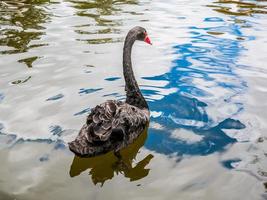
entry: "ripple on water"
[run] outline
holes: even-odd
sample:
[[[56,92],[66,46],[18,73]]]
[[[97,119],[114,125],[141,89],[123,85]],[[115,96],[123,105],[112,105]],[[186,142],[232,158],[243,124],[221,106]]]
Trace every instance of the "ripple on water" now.
[[[1,160],[0,199],[4,190],[8,190],[8,194],[22,194],[26,197],[47,196],[76,198],[81,195],[94,198],[100,191],[85,179],[91,178],[93,184],[105,184],[105,195],[109,195],[110,188],[121,187],[121,191],[126,193],[128,199],[137,199],[144,195],[140,187],[136,191],[132,184],[141,185],[152,198],[177,197],[191,197],[198,193],[200,199],[214,198],[241,199],[246,194],[247,199],[256,199],[261,192],[266,178],[266,152],[266,137],[257,140],[258,133],[264,133],[266,117],[263,112],[265,103],[255,99],[264,99],[266,70],[259,68],[256,74],[250,73],[266,59],[261,55],[265,48],[257,48],[264,44],[266,3],[262,1],[224,1],[208,2],[209,6],[203,6],[204,1],[142,1],[131,0],[109,1],[65,0],[55,4],[50,1],[6,1],[0,1],[0,68],[1,72],[0,87],[0,120],[6,126],[0,125],[0,136]],[[90,109],[107,99],[125,99],[125,95],[121,70],[122,42],[127,31],[134,25],[140,25],[146,27],[154,43],[150,48],[137,42],[132,55],[138,81],[151,109],[151,120],[148,137],[142,137],[138,144],[126,151],[125,163],[120,162],[111,154],[95,159],[81,159],[74,157],[67,149],[66,143],[76,136]],[[204,181],[206,189],[214,191],[206,196],[202,191]],[[238,171],[253,173],[252,177]],[[170,189],[161,191],[162,185]],[[67,171],[74,179],[65,176]],[[109,197],[118,198],[114,192]],[[12,170],[12,174],[6,173],[6,169]],[[58,185],[64,186],[58,191]],[[255,123],[254,117],[260,122]]]
[[[233,100],[232,96],[242,95],[246,89],[245,81],[234,72],[238,64],[238,59],[240,52],[244,50],[241,43],[233,37],[232,38],[214,35],[209,35],[205,32],[211,30],[225,32],[232,35],[245,37],[239,29],[239,27],[229,24],[220,18],[217,17],[213,18],[206,18],[202,21],[207,22],[207,27],[198,27],[194,26],[188,27],[192,34],[190,43],[174,45],[175,53],[178,58],[173,61],[173,66],[170,71],[160,76],[146,78],[159,81],[164,80],[168,82],[164,88],[177,88],[177,92],[164,97],[149,104],[152,111],[162,113],[158,116],[152,118],[152,122],[154,122],[165,128],[157,129],[151,128],[150,137],[146,144],[147,148],[163,153],[168,154],[174,153],[195,155],[196,154],[209,154],[217,151],[221,151],[229,144],[236,142],[236,139],[228,136],[224,129],[233,129],[237,130],[246,128],[244,124],[238,120],[231,119],[231,117],[242,111],[243,103],[240,101]],[[194,135],[201,136],[200,141],[190,142],[186,142],[182,139],[172,137],[172,132],[175,131],[181,132],[181,128],[192,131]],[[225,112],[225,110],[214,112],[217,106],[221,106],[225,108],[231,106],[236,108]],[[216,22],[218,26],[209,27],[209,23],[213,23]],[[151,94],[156,93],[152,91]],[[212,109],[212,115],[210,114]]]
[[[89,88],[85,89],[87,88],[81,88],[79,92],[80,95],[85,94],[90,94],[101,90],[104,88],[96,88],[98,89]]]
[[[31,79],[32,77],[33,76],[29,76],[24,79],[20,79],[12,81],[11,84],[15,85],[25,83]]]
[[[1,1],[0,7],[1,11],[1,16],[0,20],[1,26],[0,32],[3,37],[0,40],[0,45],[3,46],[11,47],[11,50],[6,50],[0,51],[3,54],[9,54],[26,52],[33,48],[39,47],[47,45],[43,43],[35,44],[30,44],[33,40],[37,41],[41,39],[41,38],[45,33],[45,27],[41,25],[50,20],[50,15],[47,10],[42,7],[45,4],[50,1],[43,1],[38,3],[40,6],[36,6],[35,4],[25,2],[25,1],[18,2],[10,1]]]
[[[212,8],[217,12],[229,15],[238,16],[249,16],[255,14],[267,14],[267,8],[266,3],[265,5],[263,0],[263,2],[257,1],[255,3],[250,1],[228,1],[220,0],[212,3],[215,3],[207,6]]]
[[[120,79],[120,77],[111,77],[109,78],[105,78],[105,80],[110,81],[115,81]]]
[[[0,93],[0,104],[4,99],[5,98],[4,94]]]
[[[51,101],[58,100],[64,97],[64,95],[62,94],[57,94],[57,95],[50,97],[47,99],[45,100],[47,101]]]

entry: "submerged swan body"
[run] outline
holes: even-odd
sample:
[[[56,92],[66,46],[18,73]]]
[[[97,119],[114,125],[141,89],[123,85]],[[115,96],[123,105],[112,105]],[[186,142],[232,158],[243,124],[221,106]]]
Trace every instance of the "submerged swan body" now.
[[[150,117],[148,105],[139,88],[133,73],[131,59],[131,52],[133,44],[137,40],[145,41],[147,43],[151,44],[150,40],[145,29],[141,27],[135,27],[129,31],[124,42],[123,57],[123,70],[125,81],[126,100],[125,102],[113,100],[109,100],[97,106],[91,110],[91,112],[87,118],[86,124],[83,126],[75,140],[69,143],[69,147],[71,151],[80,156],[94,156],[106,153],[113,150],[116,153],[122,148],[133,142],[142,132],[146,127],[149,121],[149,117]]]

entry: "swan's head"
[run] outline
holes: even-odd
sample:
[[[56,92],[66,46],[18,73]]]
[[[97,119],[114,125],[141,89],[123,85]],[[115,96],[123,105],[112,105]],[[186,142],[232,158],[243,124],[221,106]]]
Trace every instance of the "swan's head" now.
[[[150,38],[148,36],[146,29],[142,28],[144,27],[137,26],[135,27],[130,31],[133,31],[136,36],[136,39],[142,41],[143,41],[151,45],[152,45]]]

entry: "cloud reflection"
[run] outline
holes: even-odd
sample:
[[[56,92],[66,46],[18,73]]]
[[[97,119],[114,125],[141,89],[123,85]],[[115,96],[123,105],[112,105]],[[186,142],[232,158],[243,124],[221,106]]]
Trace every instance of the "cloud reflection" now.
[[[152,124],[159,124],[155,127],[151,127],[148,141],[145,146],[149,149],[165,154],[192,155],[207,155],[215,152],[224,150],[226,146],[238,140],[227,135],[224,129],[233,129],[237,130],[245,128],[245,125],[234,117],[243,110],[243,105],[241,101],[234,98],[240,95],[246,90],[246,83],[235,72],[235,68],[239,67],[237,63],[240,53],[244,49],[238,37],[247,38],[242,33],[238,25],[226,23],[224,20],[218,17],[208,17],[203,20],[206,24],[212,23],[212,26],[200,27],[193,26],[188,28],[191,36],[189,43],[179,44],[173,47],[177,57],[173,62],[173,66],[170,71],[162,75],[151,77],[145,77],[145,79],[155,81],[163,81],[168,83],[163,87],[166,89],[175,89],[177,92],[165,96],[161,99],[150,102],[149,105],[152,111]],[[210,32],[215,33],[223,33],[221,34],[210,34]],[[158,93],[154,91],[150,94]]]

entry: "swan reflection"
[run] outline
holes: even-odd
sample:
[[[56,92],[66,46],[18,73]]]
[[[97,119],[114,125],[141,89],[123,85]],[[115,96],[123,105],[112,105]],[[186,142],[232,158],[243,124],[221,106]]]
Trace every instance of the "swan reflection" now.
[[[143,178],[147,176],[150,170],[145,168],[149,163],[153,157],[153,155],[149,154],[140,161],[135,164],[134,160],[135,160],[140,148],[143,146],[147,137],[147,128],[136,140],[136,141],[125,148],[121,150],[121,158],[119,159],[111,152],[100,156],[87,158],[83,158],[76,156],[74,158],[70,168],[70,176],[73,177],[80,175],[83,172],[87,170],[89,171],[89,176],[91,176],[92,181],[95,185],[99,183],[103,185],[105,181],[113,178],[115,173],[117,175],[122,174],[131,181],[135,181]]]

